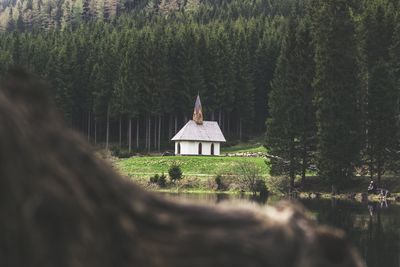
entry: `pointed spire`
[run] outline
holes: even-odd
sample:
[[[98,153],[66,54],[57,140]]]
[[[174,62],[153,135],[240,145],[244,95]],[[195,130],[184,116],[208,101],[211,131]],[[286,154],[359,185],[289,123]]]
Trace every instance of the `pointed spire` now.
[[[203,118],[202,107],[200,99],[200,96],[198,95],[196,100],[194,110],[193,117],[193,121],[194,121],[199,125],[203,124]]]

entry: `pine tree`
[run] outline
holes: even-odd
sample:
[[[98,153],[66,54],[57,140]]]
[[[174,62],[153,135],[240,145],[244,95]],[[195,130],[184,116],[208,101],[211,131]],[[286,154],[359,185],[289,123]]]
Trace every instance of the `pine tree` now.
[[[394,28],[394,21],[391,11],[387,9],[384,2],[378,2],[368,6],[364,13],[363,22],[363,42],[366,62],[367,84],[366,119],[367,134],[366,151],[367,162],[371,178],[376,174],[378,181],[378,185],[381,181],[381,177],[387,167],[397,142],[397,134],[396,119],[398,107],[398,92],[395,87],[394,74],[389,63],[390,55],[390,49]]]
[[[271,85],[272,89],[269,99],[270,119],[267,120],[267,146],[271,154],[272,174],[285,175],[289,176],[290,180],[290,187],[293,188],[296,175],[301,175],[304,184],[306,171],[311,161],[311,154],[315,140],[315,121],[314,117],[315,111],[312,101],[314,96],[311,84],[314,75],[313,50],[310,33],[307,29],[305,22],[299,22],[297,18],[289,18],[282,44],[281,52],[278,62],[274,78]]]
[[[367,122],[368,128],[367,137],[368,141],[367,149],[369,157],[369,162],[371,177],[376,173],[378,185],[381,183],[381,178],[387,166],[389,159],[395,152],[394,150],[398,142],[397,136],[398,132],[397,121],[398,121],[399,97],[399,90],[395,86],[393,74],[388,63],[382,60],[371,70],[368,97]]]
[[[294,18],[290,18],[285,28],[285,34],[282,43],[281,51],[276,68],[274,77],[271,84],[271,91],[269,95],[269,107],[270,117],[267,121],[267,133],[266,144],[272,157],[271,160],[271,175],[284,175],[289,177],[289,183],[291,188],[293,188],[296,174],[299,173],[299,158],[295,151],[297,144],[295,138],[295,127],[296,111],[293,104],[296,100],[291,92],[295,91],[295,86],[293,83],[296,75],[292,65],[294,58],[293,53],[296,45],[295,34],[296,23]]]
[[[352,16],[351,1],[345,0],[318,0],[313,24],[314,30],[314,39],[316,46],[316,76],[314,81],[316,93],[315,101],[317,109],[318,143],[318,166],[320,175],[325,181],[333,186],[333,192],[344,185],[353,175],[355,165],[358,164],[363,137],[362,132],[360,93],[361,84],[359,71],[360,69],[355,25]]]

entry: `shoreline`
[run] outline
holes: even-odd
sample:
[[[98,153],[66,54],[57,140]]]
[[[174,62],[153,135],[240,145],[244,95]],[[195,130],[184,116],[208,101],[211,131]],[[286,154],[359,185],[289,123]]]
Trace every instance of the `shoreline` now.
[[[351,201],[355,201],[360,203],[367,202],[378,202],[378,203],[386,201],[396,204],[400,205],[400,193],[391,193],[390,197],[383,198],[378,195],[369,195],[366,199],[362,197],[363,193],[348,193],[333,195],[331,193],[317,192],[299,192],[295,198],[302,199],[314,199],[316,200],[321,199],[325,200],[330,199],[335,199]],[[230,191],[221,191],[198,189],[181,189],[177,188],[161,189],[153,189],[145,188],[152,192],[174,194],[217,194],[224,195],[252,195],[252,192]],[[269,196],[281,197],[283,198],[288,196],[280,193],[270,192]],[[259,196],[259,194],[256,195]]]

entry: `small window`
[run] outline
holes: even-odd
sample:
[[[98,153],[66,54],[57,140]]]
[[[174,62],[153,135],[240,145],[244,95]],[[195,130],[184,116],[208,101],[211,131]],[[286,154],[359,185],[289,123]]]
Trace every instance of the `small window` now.
[[[181,146],[179,142],[177,145],[177,154],[181,154]]]
[[[198,154],[201,155],[202,155],[202,143],[199,143],[198,150]]]
[[[212,142],[211,147],[211,155],[214,155],[214,145]]]

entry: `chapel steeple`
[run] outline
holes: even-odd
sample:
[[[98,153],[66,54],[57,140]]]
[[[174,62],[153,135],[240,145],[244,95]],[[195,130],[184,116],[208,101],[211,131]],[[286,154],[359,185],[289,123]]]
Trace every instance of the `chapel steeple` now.
[[[196,124],[201,125],[203,124],[203,118],[202,107],[200,99],[200,97],[198,94],[195,104],[193,116],[193,120]]]

